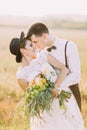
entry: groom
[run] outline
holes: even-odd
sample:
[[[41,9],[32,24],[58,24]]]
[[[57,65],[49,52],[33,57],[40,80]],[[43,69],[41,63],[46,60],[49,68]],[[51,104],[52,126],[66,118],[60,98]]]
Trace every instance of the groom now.
[[[48,50],[52,56],[53,56],[57,59],[62,63],[66,65],[69,69],[69,73],[66,78],[63,82],[60,87],[70,87],[70,88],[72,91],[75,97],[77,102],[80,109],[81,111],[81,97],[79,89],[78,84],[80,80],[80,64],[78,52],[76,45],[76,44],[71,41],[66,41],[66,40],[53,37],[49,34],[49,31],[46,25],[42,23],[36,23],[32,25],[28,31],[27,36],[27,38],[31,40],[31,41],[35,46],[41,50],[45,48],[46,46],[48,49]]]

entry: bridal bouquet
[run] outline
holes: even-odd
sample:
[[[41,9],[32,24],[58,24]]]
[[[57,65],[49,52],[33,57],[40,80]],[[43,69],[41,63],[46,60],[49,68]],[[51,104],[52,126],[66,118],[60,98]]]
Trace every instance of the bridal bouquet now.
[[[52,89],[54,88],[54,84],[53,80],[55,80],[57,75],[56,74],[54,70],[52,72],[51,67],[47,66],[43,68],[45,69],[42,71],[29,83],[29,85],[26,90],[25,95],[26,102],[29,109],[30,116],[32,117],[36,116],[41,118],[41,112],[42,114],[44,110],[48,112],[49,112],[49,111],[51,107],[52,101],[53,103],[53,98]]]
[[[25,92],[21,100],[18,104],[16,108],[16,111],[15,118],[14,118],[17,125],[15,126],[20,126],[18,125],[20,120],[22,120],[23,123],[21,124],[20,122],[20,125],[26,126],[26,128],[28,128],[27,126],[29,125],[29,121],[31,117],[37,117],[42,119],[43,117],[42,118],[42,113],[45,111],[49,113],[50,114],[51,105],[55,97],[53,95],[54,84],[57,78],[57,75],[55,70],[48,64],[44,64],[42,67],[42,69],[38,72],[36,73],[36,77],[35,75],[30,78],[32,79],[29,83],[28,87],[27,87]],[[71,97],[71,93],[63,90],[59,90],[58,94],[58,98],[57,96],[59,103],[60,109],[62,109],[66,110],[67,108],[65,104],[66,100],[67,102],[70,97]]]
[[[41,113],[42,115],[43,111],[47,111],[49,113],[51,108],[51,104],[52,104],[54,98],[52,90],[54,89],[54,84],[57,78],[57,75],[55,71],[51,66],[45,65],[42,67],[42,71],[30,82],[28,87],[27,88],[25,93],[25,97],[27,105],[30,115],[30,117],[34,117],[35,116],[41,118]],[[58,99],[60,108],[66,110],[67,108],[65,104],[65,101],[69,101],[66,99],[69,99],[71,97],[71,93],[63,90],[61,90],[60,92],[59,90]]]

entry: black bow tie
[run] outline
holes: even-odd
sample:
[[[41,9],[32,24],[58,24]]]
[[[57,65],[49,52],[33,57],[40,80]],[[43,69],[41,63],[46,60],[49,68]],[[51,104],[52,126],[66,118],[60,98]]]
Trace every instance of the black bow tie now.
[[[57,46],[51,46],[53,47],[47,48],[47,52],[48,50],[50,52],[53,48],[55,51],[56,47]]]

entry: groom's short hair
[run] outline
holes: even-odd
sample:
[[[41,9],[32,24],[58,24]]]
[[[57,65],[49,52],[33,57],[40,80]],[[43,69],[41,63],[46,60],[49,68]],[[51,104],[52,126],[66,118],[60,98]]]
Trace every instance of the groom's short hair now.
[[[32,25],[28,31],[27,36],[28,39],[30,39],[33,34],[37,36],[42,36],[43,33],[45,33],[49,34],[49,31],[46,25],[42,23],[36,23]]]

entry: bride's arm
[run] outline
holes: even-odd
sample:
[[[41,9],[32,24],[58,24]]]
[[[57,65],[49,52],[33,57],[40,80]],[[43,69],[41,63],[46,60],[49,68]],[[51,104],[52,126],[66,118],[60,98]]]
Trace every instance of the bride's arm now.
[[[21,78],[17,80],[19,85],[22,89],[23,90],[25,91],[28,85],[28,82],[24,79]]]
[[[55,59],[57,58],[55,58],[49,54],[48,54],[47,58],[49,63],[54,67],[58,69],[59,70],[59,74],[55,84],[55,88],[56,88],[60,87],[61,83],[65,80],[66,77],[69,72],[69,70],[65,67],[66,66],[57,60]]]

